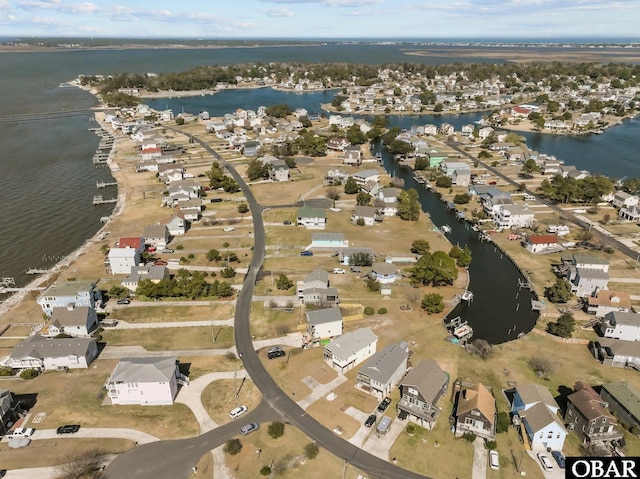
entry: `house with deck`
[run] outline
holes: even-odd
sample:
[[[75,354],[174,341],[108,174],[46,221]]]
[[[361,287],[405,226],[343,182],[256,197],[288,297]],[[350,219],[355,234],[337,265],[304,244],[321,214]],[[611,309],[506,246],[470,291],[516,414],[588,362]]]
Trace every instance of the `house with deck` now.
[[[43,311],[48,316],[50,317],[56,307],[66,307],[70,305],[79,306],[86,306],[95,308],[96,304],[102,302],[102,295],[100,290],[96,287],[96,283],[87,281],[69,281],[65,282],[57,282],[45,290],[37,300]]]
[[[393,389],[398,385],[407,370],[407,363],[409,355],[409,345],[404,341],[388,345],[381,351],[377,352],[369,358],[365,364],[361,367],[357,374],[356,383],[356,387],[380,399],[390,394]]]
[[[5,364],[12,368],[19,369],[35,368],[42,371],[51,370],[87,368],[98,355],[98,348],[95,340],[90,338],[48,338],[38,335],[32,335],[14,347]]]
[[[396,216],[398,209],[398,203],[397,199],[401,189],[393,187],[389,187],[385,188],[381,188],[378,192],[378,201],[376,201],[375,205],[380,213],[385,216]]]
[[[360,220],[362,220],[364,226],[372,226],[375,224],[377,216],[375,207],[369,206],[356,205],[351,215],[351,219],[352,223],[356,223]]]
[[[524,242],[525,249],[534,254],[545,254],[559,251],[563,249],[559,242],[557,234],[545,234],[541,235],[528,235]]]
[[[604,290],[596,290],[587,300],[587,313],[595,315],[597,317],[603,317],[607,314],[613,312],[631,312],[631,303],[630,294],[624,291]]]
[[[612,311],[606,314],[600,324],[600,330],[602,335],[607,338],[617,339],[625,341],[640,341],[640,314],[633,312]]]
[[[630,387],[626,381],[607,383],[601,386],[599,394],[602,399],[608,404],[608,408],[615,416],[619,422],[628,428],[633,426],[636,431],[640,428],[640,396],[635,390]]]
[[[107,382],[106,386],[108,395],[113,405],[169,405],[173,404],[180,385],[188,385],[188,378],[181,374],[179,367],[179,362],[176,357],[133,357],[120,359]]]
[[[299,226],[303,226],[308,229],[325,229],[327,222],[326,212],[322,209],[310,207],[305,205],[298,210],[297,214],[296,225]]]
[[[166,226],[167,225],[157,224],[155,225],[149,225],[145,226],[142,235],[147,246],[154,247],[157,249],[161,249],[166,248],[170,238],[168,230]]]
[[[374,334],[370,328],[361,328],[335,338],[325,345],[323,351],[323,359],[334,369],[342,374],[350,370],[370,357],[376,352],[378,336]]]
[[[52,315],[44,322],[32,329],[31,334],[37,334],[51,338],[63,334],[75,337],[89,337],[98,325],[98,319],[97,314],[94,308],[87,306],[76,306],[71,304],[66,307],[58,307],[54,308]]]
[[[407,374],[401,382],[400,387],[401,398],[397,405],[398,414],[406,414],[410,420],[428,429],[433,428],[439,416],[441,409],[437,404],[439,400],[447,391],[449,383],[449,375],[441,369],[438,363],[432,359],[421,359]]]
[[[480,382],[458,392],[455,414],[455,432],[456,436],[461,436],[465,433],[472,433],[489,441],[495,439],[496,430],[496,412],[495,399],[489,390]]]
[[[329,343],[335,337],[342,335],[343,327],[343,320],[341,312],[339,308],[327,308],[323,309],[306,311],[307,327],[307,332],[313,345],[324,345]]]

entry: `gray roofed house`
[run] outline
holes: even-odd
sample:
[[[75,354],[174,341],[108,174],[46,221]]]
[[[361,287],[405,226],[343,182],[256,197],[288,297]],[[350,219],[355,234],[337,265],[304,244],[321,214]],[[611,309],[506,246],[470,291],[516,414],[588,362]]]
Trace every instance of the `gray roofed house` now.
[[[147,225],[144,229],[142,235],[144,239],[145,244],[159,248],[165,248],[169,240],[169,233],[166,225],[157,224],[155,225]]]
[[[169,271],[166,266],[146,265],[135,268],[132,268],[131,274],[121,282],[122,286],[132,291],[136,290],[140,281],[146,279],[151,281],[156,284],[163,280],[169,278]]]
[[[8,366],[17,369],[32,368],[46,370],[86,368],[98,355],[96,340],[88,338],[55,338],[51,339],[38,335],[29,337],[14,347],[8,359]]]
[[[602,385],[600,391],[600,397],[608,403],[609,410],[613,412],[620,423],[628,427],[635,427],[637,430],[640,426],[640,397],[635,390],[631,389],[626,381],[607,383]]]
[[[360,254],[369,255],[372,262],[375,260],[375,255],[374,251],[370,248],[356,247],[351,247],[349,248],[344,248],[339,251],[338,259],[341,264],[347,265],[351,265],[351,260],[354,254]]]
[[[329,273],[323,269],[319,268],[314,270],[305,276],[303,280],[303,289],[316,287],[317,288],[325,288],[329,286]]]
[[[421,359],[409,372],[400,384],[401,398],[397,406],[399,412],[403,411],[407,413],[408,417],[428,429],[432,429],[436,422],[441,409],[437,406],[437,402],[448,389],[449,375],[443,371],[434,359]]]
[[[368,206],[356,205],[351,215],[351,221],[355,223],[361,218],[364,222],[364,226],[370,226],[374,225],[377,217],[376,212],[376,208],[372,206]]]
[[[51,317],[46,321],[33,329],[32,334],[39,334],[46,337],[54,337],[60,334],[65,334],[76,337],[88,337],[93,330],[97,327],[98,321],[97,315],[95,309],[89,306],[81,306],[69,305],[66,307],[58,307],[54,308]]]
[[[524,426],[531,449],[537,449],[550,447],[558,450],[562,449],[567,432],[559,416],[557,415],[559,408],[548,389],[540,384],[529,383],[516,386],[511,412],[518,416]]]
[[[607,338],[601,338],[591,344],[590,348],[593,354],[598,360],[602,361],[603,365],[623,368],[632,367],[636,369],[640,369],[640,341],[629,341]]]
[[[605,337],[627,341],[640,341],[640,314],[632,312],[626,312],[614,311],[606,314],[600,325],[600,330]]]
[[[342,330],[343,320],[341,312],[339,308],[325,308],[306,312],[307,322],[307,331],[311,343],[323,345],[328,343],[333,338],[342,335]]]
[[[579,297],[585,297],[590,296],[598,290],[607,289],[609,277],[608,272],[601,269],[586,267],[578,267],[570,266],[568,270],[567,279],[571,283],[573,292]]]
[[[66,307],[71,304],[78,306],[86,306],[95,307],[96,303],[102,300],[102,296],[100,291],[94,282],[86,281],[68,281],[66,282],[57,282],[45,290],[37,300],[43,311],[49,316],[52,314],[55,307]]]
[[[108,395],[114,405],[132,404],[145,405],[172,405],[178,391],[178,384],[188,384],[188,379],[180,373],[177,357],[137,357],[135,358],[123,358],[116,366],[107,383]]]
[[[397,385],[406,372],[409,352],[409,345],[404,341],[388,345],[383,350],[376,353],[370,358],[358,372],[356,383],[357,387],[377,397],[381,398],[389,394],[393,388]]]
[[[353,174],[352,176],[358,185],[358,186],[362,186],[369,181],[375,182],[379,182],[380,178],[380,172],[375,169],[364,169],[366,170],[359,171]]]
[[[382,284],[387,284],[392,283],[396,280],[399,275],[399,271],[397,266],[395,264],[386,262],[377,262],[372,264],[372,270],[371,274],[376,280]]]
[[[376,352],[377,341],[378,337],[374,334],[370,328],[363,328],[342,335],[334,339],[328,344],[324,346],[323,359],[336,370],[343,373],[351,369],[372,355]]]

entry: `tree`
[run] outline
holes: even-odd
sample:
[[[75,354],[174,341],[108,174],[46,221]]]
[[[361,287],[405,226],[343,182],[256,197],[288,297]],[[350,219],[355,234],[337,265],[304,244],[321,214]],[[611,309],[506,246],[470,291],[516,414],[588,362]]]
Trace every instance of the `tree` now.
[[[571,337],[575,328],[575,320],[571,312],[565,312],[560,316],[556,322],[550,322],[547,326],[547,332],[556,336],[567,338]]]
[[[367,192],[363,191],[359,191],[357,194],[356,199],[356,204],[362,206],[366,206],[370,203],[371,197]]]
[[[360,189],[356,181],[353,177],[349,177],[346,182],[345,185],[344,190],[345,194],[349,194],[349,195],[358,193]]]
[[[349,264],[355,266],[371,266],[373,263],[373,258],[371,254],[364,252],[356,252],[351,255],[349,260]]]
[[[379,281],[377,279],[373,278],[368,278],[366,281],[366,286],[369,291],[373,292],[377,292],[381,290],[381,286]]]
[[[290,289],[293,285],[293,281],[292,281],[284,274],[280,274],[276,280],[276,285],[277,289],[282,290],[286,290]]]
[[[269,178],[269,164],[264,163],[257,159],[252,159],[249,163],[247,169],[247,176],[249,180],[253,181],[262,178]]]
[[[348,128],[346,135],[347,140],[353,145],[360,145],[366,143],[367,137],[362,131],[358,124],[355,124]]]
[[[397,214],[402,220],[409,221],[417,221],[420,216],[420,204],[418,198],[418,193],[414,188],[407,190],[403,190],[399,193],[397,201],[398,201],[398,206]]]
[[[128,289],[120,285],[114,285],[109,289],[108,294],[110,298],[118,299],[122,299],[128,297],[129,293]]]
[[[478,158],[481,159],[489,159],[492,157],[491,153],[485,150],[483,150],[478,154]]]
[[[530,159],[526,160],[521,169],[522,174],[531,175],[539,171],[541,169],[540,168],[536,163],[534,159]]]
[[[431,285],[435,286],[452,284],[454,280],[458,278],[458,271],[456,267],[455,260],[442,251],[437,251],[432,254],[430,253],[423,254],[412,269],[411,274],[412,279],[417,283],[425,285]]]
[[[210,249],[206,254],[206,259],[211,262],[212,261],[218,261],[221,257],[219,251],[216,249]]]
[[[360,217],[356,220],[356,224],[359,226],[365,226],[365,221],[363,217]]]
[[[243,202],[242,202],[238,205],[237,209],[238,213],[243,214],[247,213],[249,210],[247,203]]]
[[[271,438],[276,439],[282,437],[284,434],[285,427],[284,423],[276,421],[271,423],[268,427],[268,433]]]
[[[227,441],[224,446],[223,451],[231,456],[239,454],[241,451],[243,446],[240,440],[236,438]]]
[[[104,455],[103,451],[96,449],[91,449],[86,451],[75,453],[69,460],[65,460],[63,464],[57,467],[56,479],[98,479],[102,477],[102,468],[104,459]]]
[[[555,282],[552,286],[546,287],[544,293],[545,297],[552,303],[565,303],[572,297],[571,285],[568,281],[562,278],[557,278]]]
[[[466,245],[462,248],[456,245],[451,248],[451,249],[448,255],[456,260],[456,266],[466,268],[470,265],[472,259],[471,252],[468,246]]]
[[[471,344],[473,347],[475,353],[483,359],[487,359],[491,356],[493,351],[491,345],[486,340],[482,339],[474,339]]]
[[[511,422],[510,417],[508,412],[504,411],[499,411],[497,415],[496,428],[496,433],[503,433],[508,432]]]
[[[292,113],[291,107],[286,104],[275,104],[267,107],[265,111],[267,115],[278,118],[284,118]]]
[[[319,448],[316,442],[315,441],[305,445],[304,449],[304,453],[306,458],[312,460],[316,458],[318,456],[319,452]]]
[[[467,204],[469,203],[471,198],[469,194],[467,193],[464,193],[460,194],[456,194],[454,197],[453,202],[456,204]]]
[[[422,309],[426,311],[429,315],[442,312],[445,306],[443,298],[440,294],[434,293],[428,293],[423,297],[421,305]]]
[[[430,246],[429,242],[426,240],[422,239],[418,239],[413,241],[412,245],[411,250],[412,253],[422,255],[428,252],[429,252]]]
[[[545,377],[549,377],[553,373],[555,369],[555,365],[552,360],[546,357],[541,356],[537,356],[529,359],[528,364],[538,376]]]
[[[416,170],[426,170],[430,165],[428,158],[420,156],[422,157],[416,157],[414,168]]]
[[[335,202],[336,201],[340,198],[340,195],[338,191],[335,187],[330,187],[327,189],[326,196],[327,198]]]
[[[227,279],[235,277],[236,273],[235,268],[231,267],[226,267],[220,271],[221,276],[226,279]]]
[[[452,186],[452,181],[449,177],[445,176],[441,176],[437,178],[435,183],[437,187],[444,188],[451,188]]]

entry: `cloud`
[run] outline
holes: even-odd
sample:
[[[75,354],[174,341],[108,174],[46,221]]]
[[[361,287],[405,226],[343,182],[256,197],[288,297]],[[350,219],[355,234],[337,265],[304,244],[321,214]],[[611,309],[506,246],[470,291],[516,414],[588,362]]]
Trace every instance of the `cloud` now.
[[[293,12],[286,7],[277,7],[270,9],[260,9],[259,11],[267,16],[272,17],[290,17],[294,16]]]
[[[23,1],[18,3],[19,7],[26,10],[44,10],[55,11],[63,13],[69,13],[73,14],[82,13],[91,13],[98,12],[102,8],[90,2],[74,3],[64,3],[57,0],[42,0],[40,1]]]
[[[384,1],[385,0],[259,0],[264,3],[287,4],[314,4],[323,5],[331,7],[358,7],[376,5]]]

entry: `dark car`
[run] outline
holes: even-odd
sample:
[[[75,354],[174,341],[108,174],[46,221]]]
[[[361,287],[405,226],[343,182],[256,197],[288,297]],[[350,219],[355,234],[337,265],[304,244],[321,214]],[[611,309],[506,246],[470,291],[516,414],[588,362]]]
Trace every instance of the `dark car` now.
[[[375,424],[376,420],[376,416],[375,414],[371,414],[367,419],[364,424],[366,427],[370,427]]]
[[[387,408],[391,402],[391,400],[389,397],[385,397],[382,402],[378,405],[378,408],[377,408],[379,412],[384,412]]]
[[[565,456],[559,451],[552,451],[551,453],[558,465],[560,469],[565,469]]]
[[[284,350],[282,348],[278,347],[274,347],[274,348],[269,349],[267,354],[268,358],[269,359],[273,359],[281,357],[284,357],[286,354]]]
[[[117,302],[118,305],[126,305],[130,304],[130,300],[127,298],[123,298],[125,299],[119,299]]]
[[[301,251],[300,254],[302,256],[313,256],[313,252],[308,250],[303,250],[305,251]]]
[[[285,220],[284,222],[283,220],[283,225],[291,225],[292,223],[291,221]]]
[[[80,429],[80,425],[65,425],[57,428],[56,432],[58,433],[56,434],[71,434],[76,433]]]

